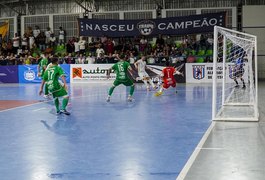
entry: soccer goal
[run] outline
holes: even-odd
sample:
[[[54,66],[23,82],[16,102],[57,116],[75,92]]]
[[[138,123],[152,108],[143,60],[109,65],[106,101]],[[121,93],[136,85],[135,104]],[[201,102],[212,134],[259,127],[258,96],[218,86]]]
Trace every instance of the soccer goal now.
[[[212,113],[212,120],[231,121],[258,121],[259,114],[258,111],[258,97],[257,86],[258,82],[257,75],[257,40],[256,36],[240,32],[217,26],[214,27],[214,43],[213,66],[213,90]]]

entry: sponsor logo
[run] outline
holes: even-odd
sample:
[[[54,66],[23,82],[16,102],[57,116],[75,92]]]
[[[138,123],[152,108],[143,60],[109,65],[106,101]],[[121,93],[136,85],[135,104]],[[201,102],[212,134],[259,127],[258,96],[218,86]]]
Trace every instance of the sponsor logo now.
[[[153,21],[149,20],[143,20],[145,21],[140,21],[137,25],[137,29],[140,31],[141,35],[146,35],[144,36],[150,35],[153,31],[155,27],[155,23]]]
[[[205,65],[194,65],[192,66],[193,68],[193,78],[199,80],[204,78],[205,76]]]
[[[24,72],[24,79],[29,81],[33,81],[34,80],[36,76],[35,77],[35,72],[29,68],[29,69]]]
[[[82,76],[82,68],[80,67],[76,67],[78,68],[72,68],[73,76],[72,74],[73,78],[79,77],[77,78],[82,78],[83,74]]]

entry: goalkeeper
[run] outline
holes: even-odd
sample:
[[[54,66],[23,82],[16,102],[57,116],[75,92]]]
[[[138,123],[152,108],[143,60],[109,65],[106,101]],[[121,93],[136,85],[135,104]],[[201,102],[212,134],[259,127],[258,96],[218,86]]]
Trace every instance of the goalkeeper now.
[[[244,72],[244,67],[243,69],[244,63],[244,62],[243,58],[239,57],[237,57],[235,61],[234,67],[233,70],[234,74],[233,72],[233,78],[236,84],[235,88],[236,87],[237,88],[239,87],[239,83],[238,83],[237,79],[240,79],[243,84],[243,88],[242,86],[243,89],[246,88],[245,83],[243,78]]]

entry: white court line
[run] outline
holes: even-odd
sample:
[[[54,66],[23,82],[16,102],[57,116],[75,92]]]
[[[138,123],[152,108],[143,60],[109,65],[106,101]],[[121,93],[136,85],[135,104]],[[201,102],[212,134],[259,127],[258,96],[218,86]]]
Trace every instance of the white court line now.
[[[224,148],[198,148],[201,150],[224,150]]]
[[[181,171],[176,179],[177,180],[184,180],[184,179],[186,176],[188,172],[195,160],[199,153],[201,149],[203,149],[202,147],[206,141],[213,128],[214,127],[216,122],[213,121],[210,126],[207,130],[197,146],[192,154],[188,160],[184,167]]]
[[[33,110],[35,113],[35,111],[39,111],[47,108],[42,107],[44,108],[41,108]]]

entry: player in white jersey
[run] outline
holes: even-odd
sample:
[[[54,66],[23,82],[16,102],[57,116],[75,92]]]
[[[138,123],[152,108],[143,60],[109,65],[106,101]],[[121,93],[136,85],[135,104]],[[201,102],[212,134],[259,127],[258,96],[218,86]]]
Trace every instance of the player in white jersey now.
[[[155,89],[157,88],[155,84],[153,82],[149,75],[147,74],[146,69],[148,69],[153,70],[147,66],[146,63],[146,57],[144,56],[142,56],[141,59],[137,60],[134,64],[138,71],[138,74],[140,78],[140,80],[142,80],[146,86],[147,90],[150,90],[150,85]]]

